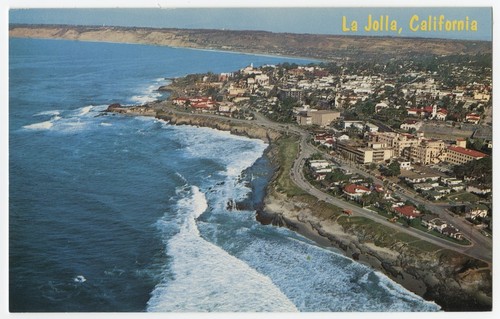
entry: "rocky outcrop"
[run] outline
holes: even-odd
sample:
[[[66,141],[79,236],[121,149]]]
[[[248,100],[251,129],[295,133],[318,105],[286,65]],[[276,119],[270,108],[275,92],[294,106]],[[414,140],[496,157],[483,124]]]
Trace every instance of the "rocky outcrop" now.
[[[302,195],[290,197],[275,190],[274,183],[270,183],[266,195],[263,208],[258,210],[256,218],[262,223],[288,228],[309,237],[322,245],[334,247],[347,256],[369,265],[373,268],[382,272],[409,290],[429,300],[434,301],[447,311],[489,311],[492,307],[492,280],[491,265],[479,260],[420,241],[415,238],[386,229],[381,225],[359,217],[349,217],[342,214],[341,210],[308,195]],[[265,151],[277,168],[276,177],[280,169],[280,163],[276,163],[276,141],[282,136],[279,132],[259,126],[253,123],[200,114],[191,114],[161,110],[160,105],[153,104],[128,109],[127,114],[141,115],[148,114],[176,125],[190,125],[208,127],[254,138],[258,138],[271,143],[271,149]],[[111,109],[115,112],[122,109],[116,106]],[[231,209],[238,208],[231,202]]]
[[[125,107],[118,103],[112,103],[114,104],[110,104],[104,112],[118,113],[127,115],[138,116],[156,116],[156,110],[152,108],[147,105],[139,106],[133,106]]]
[[[106,112],[113,112],[119,109],[123,109],[122,108],[121,104],[117,103],[112,103],[114,104],[111,104],[107,107]]]
[[[175,125],[190,125],[204,127],[208,127],[224,131],[228,131],[236,135],[246,136],[251,138],[255,138],[263,140],[268,143],[280,137],[280,133],[274,130],[268,129],[250,123],[231,121],[233,120],[219,117],[208,117],[203,115],[191,114],[185,114],[170,112],[158,112],[156,117]]]
[[[491,265],[479,260],[423,242],[410,236],[389,231],[379,224],[373,223],[361,217],[346,217],[327,204],[305,196],[298,196],[291,199],[270,189],[265,201],[265,207],[259,218],[278,226],[285,226],[317,241],[317,235],[326,240],[326,244],[337,248],[346,256],[362,262],[383,273],[409,290],[440,305],[445,311],[490,311],[492,307],[492,280]]]

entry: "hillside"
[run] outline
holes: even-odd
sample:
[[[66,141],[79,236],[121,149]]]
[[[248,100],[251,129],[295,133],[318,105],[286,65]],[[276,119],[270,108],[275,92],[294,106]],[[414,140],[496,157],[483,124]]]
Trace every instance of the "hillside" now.
[[[208,30],[202,29],[169,29],[113,27],[78,26],[58,25],[10,25],[9,37],[63,39],[85,41],[134,43],[191,48],[221,50],[302,57],[326,60],[334,60],[348,57],[352,59],[376,58],[380,59],[405,56],[434,54],[439,55],[488,53],[492,53],[492,43],[485,41],[471,41],[413,38],[347,36],[280,33],[257,31]]]

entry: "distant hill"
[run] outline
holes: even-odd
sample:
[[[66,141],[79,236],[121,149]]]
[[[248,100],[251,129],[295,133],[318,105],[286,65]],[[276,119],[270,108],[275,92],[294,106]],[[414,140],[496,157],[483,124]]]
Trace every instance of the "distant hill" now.
[[[11,25],[9,29],[10,37],[63,39],[85,41],[135,43],[191,48],[236,51],[242,52],[303,57],[325,60],[332,60],[348,58],[355,59],[380,59],[416,55],[438,55],[461,54],[492,53],[492,43],[488,41],[453,40],[421,38],[376,37],[279,33],[260,31],[241,31],[198,29],[173,29],[114,27],[80,26],[58,25]]]

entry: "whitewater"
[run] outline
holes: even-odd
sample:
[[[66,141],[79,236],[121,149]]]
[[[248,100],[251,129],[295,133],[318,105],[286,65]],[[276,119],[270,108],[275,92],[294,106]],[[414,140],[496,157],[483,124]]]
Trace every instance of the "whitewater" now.
[[[14,312],[89,312],[102,311],[125,312],[274,312],[365,311],[438,311],[440,307],[408,291],[382,274],[311,241],[287,229],[261,225],[255,219],[255,209],[261,203],[273,170],[264,153],[268,145],[262,141],[234,135],[213,129],[188,126],[175,126],[150,117],[132,117],[104,113],[107,105],[116,102],[127,105],[167,98],[154,89],[168,83],[167,79],[187,73],[202,72],[229,72],[247,65],[275,64],[289,60],[283,58],[133,45],[44,40],[10,39],[9,159],[10,193],[9,211],[10,309]],[[245,203],[237,209],[229,208],[227,202]]]

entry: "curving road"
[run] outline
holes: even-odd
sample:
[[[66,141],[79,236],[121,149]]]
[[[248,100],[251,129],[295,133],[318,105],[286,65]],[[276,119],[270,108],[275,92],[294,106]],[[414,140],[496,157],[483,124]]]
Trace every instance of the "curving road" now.
[[[309,133],[299,127],[292,125],[287,126],[273,122],[258,113],[255,113],[255,120],[259,125],[268,127],[276,130],[292,132],[300,135],[299,153],[295,161],[290,174],[291,179],[302,189],[311,195],[319,199],[344,209],[348,209],[352,211],[354,215],[362,216],[369,219],[386,226],[411,235],[419,239],[427,241],[440,247],[456,251],[474,258],[480,259],[487,262],[492,262],[492,239],[485,237],[463,220],[453,216],[440,206],[418,197],[414,194],[405,190],[404,192],[395,190],[394,192],[404,200],[410,200],[418,204],[423,205],[444,220],[458,227],[462,232],[470,241],[472,245],[466,246],[454,243],[444,239],[414,228],[405,228],[398,224],[389,222],[386,218],[376,213],[330,195],[314,187],[305,179],[302,169],[306,159],[319,150],[309,143]],[[350,170],[366,177],[370,177],[377,183],[384,184],[381,180],[364,171],[352,166],[348,166]],[[347,168],[347,164],[341,160],[328,155],[331,159]]]
[[[287,125],[274,122],[259,113],[254,112],[255,118],[251,123],[267,128],[283,132],[294,133],[300,136],[299,153],[293,165],[291,172],[289,172],[291,178],[302,190],[319,199],[344,209],[348,209],[352,211],[354,215],[362,216],[388,227],[411,235],[419,239],[424,240],[440,247],[448,249],[488,262],[492,262],[492,239],[484,236],[464,221],[453,216],[440,206],[420,198],[408,191],[393,191],[400,197],[423,205],[444,220],[458,227],[470,241],[472,245],[466,246],[460,245],[435,236],[423,231],[412,228],[406,228],[397,224],[389,222],[386,218],[373,212],[327,194],[311,185],[305,178],[302,169],[306,159],[319,150],[309,143],[309,133],[295,125]],[[237,123],[247,123],[250,121],[229,118],[211,114],[198,114],[196,115],[227,120]],[[349,166],[350,170],[364,176],[373,178],[375,182],[383,184],[382,181],[366,172],[355,167]],[[337,158],[329,157],[345,168],[348,164]],[[171,109],[167,109],[176,113],[188,114],[188,113]],[[465,231],[470,228],[470,232]]]

